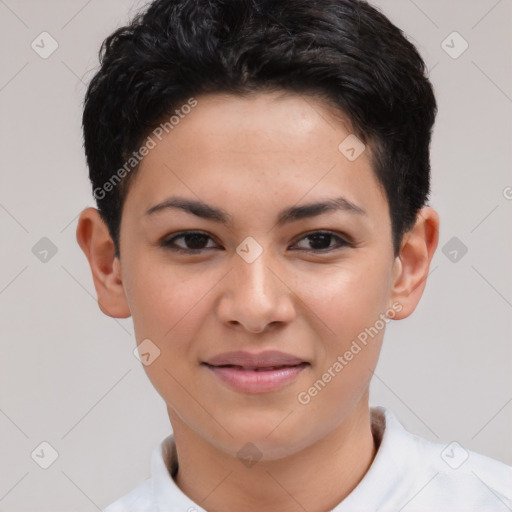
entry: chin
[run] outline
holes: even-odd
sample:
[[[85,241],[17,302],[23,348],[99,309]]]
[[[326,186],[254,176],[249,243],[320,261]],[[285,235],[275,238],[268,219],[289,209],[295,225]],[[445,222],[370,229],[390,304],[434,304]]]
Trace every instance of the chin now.
[[[240,458],[246,456],[268,461],[272,460],[281,459],[294,454],[309,445],[309,437],[295,417],[291,422],[293,412],[288,419],[286,417],[292,409],[285,413],[281,412],[287,409],[281,409],[280,415],[270,414],[266,417],[261,416],[257,419],[253,413],[250,417],[242,413],[230,417],[229,424],[223,423],[223,425],[232,436],[222,429],[221,437],[216,439],[217,447],[235,457]],[[213,436],[208,436],[211,443]]]

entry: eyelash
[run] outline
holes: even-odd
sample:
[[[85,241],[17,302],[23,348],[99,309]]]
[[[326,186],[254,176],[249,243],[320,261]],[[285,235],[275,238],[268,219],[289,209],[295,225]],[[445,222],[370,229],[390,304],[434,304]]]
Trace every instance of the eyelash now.
[[[213,248],[191,249],[186,249],[178,246],[172,245],[177,239],[192,235],[199,235],[204,236],[211,240],[213,239],[206,233],[199,231],[184,231],[166,239],[162,240],[161,245],[164,249],[180,253],[193,255],[202,253],[203,251],[212,249]],[[329,253],[334,250],[338,250],[351,245],[350,242],[333,232],[329,231],[320,230],[307,233],[299,239],[297,243],[304,239],[312,237],[316,235],[328,235],[338,240],[339,242],[337,247],[316,250],[298,249],[298,250],[310,253],[321,254]]]

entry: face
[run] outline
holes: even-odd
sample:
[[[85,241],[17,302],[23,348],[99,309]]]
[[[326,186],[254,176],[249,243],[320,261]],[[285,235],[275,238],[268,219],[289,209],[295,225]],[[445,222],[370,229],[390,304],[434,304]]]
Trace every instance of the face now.
[[[370,165],[370,149],[354,145],[349,125],[321,100],[287,93],[259,93],[251,96],[207,95],[196,98],[197,103],[168,133],[164,131],[143,160],[125,199],[120,232],[120,262],[113,255],[113,246],[95,209],[83,212],[77,232],[79,243],[89,257],[101,309],[111,316],[132,316],[137,342],[142,348],[146,374],[165,401],[174,431],[189,429],[218,449],[233,455],[249,441],[269,460],[291,455],[327,437],[358,411],[367,410],[368,386],[378,358],[387,321],[409,315],[420,298],[437,240],[437,216],[432,209],[424,209],[414,229],[406,237],[398,257],[394,257],[388,203]]]
[[[368,149],[352,162],[337,147],[351,132],[321,101],[283,93],[242,97],[211,95],[197,98],[197,106],[149,152],[129,190],[123,210],[120,241],[122,278],[138,343],[145,342],[158,357],[145,368],[147,375],[167,404],[171,420],[183,422],[222,449],[233,453],[250,440],[270,458],[309,446],[341,423],[364,397],[379,354],[387,314],[393,311],[391,292],[394,274],[391,226],[386,198],[371,169]],[[211,219],[165,203],[171,198],[205,203],[219,212]],[[337,201],[337,208],[303,208],[311,204]]]

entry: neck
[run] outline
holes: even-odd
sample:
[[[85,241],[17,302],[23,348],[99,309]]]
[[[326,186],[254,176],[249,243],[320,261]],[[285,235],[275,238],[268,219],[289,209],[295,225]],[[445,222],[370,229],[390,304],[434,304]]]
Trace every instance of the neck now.
[[[228,510],[243,510],[247,512],[266,510],[277,510],[287,512],[330,510],[337,505],[356,487],[370,467],[377,450],[372,435],[367,396],[350,414],[346,419],[319,441],[285,458],[267,461],[262,460],[249,467],[243,465],[240,460],[220,450],[189,428],[173,414],[172,421],[178,454],[179,468],[175,480],[179,488],[193,501],[210,512],[224,512]]]

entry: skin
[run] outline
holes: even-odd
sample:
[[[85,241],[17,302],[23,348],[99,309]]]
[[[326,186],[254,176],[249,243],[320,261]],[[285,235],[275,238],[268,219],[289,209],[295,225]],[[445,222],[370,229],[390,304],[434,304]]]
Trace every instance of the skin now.
[[[393,318],[405,318],[413,312],[423,292],[429,268],[438,240],[439,215],[430,207],[422,208],[412,229],[404,236],[399,255],[393,255],[391,225],[387,199],[371,168],[369,146],[355,161],[349,161],[337,147],[351,133],[349,123],[319,99],[281,92],[238,97],[214,94],[197,97],[198,105],[144,158],[124,203],[120,239],[120,260],[115,257],[113,244],[96,208],[86,208],[80,216],[76,238],[88,258],[101,311],[115,318],[133,317],[137,343],[148,338],[160,349],[160,356],[144,369],[166,405],[177,443],[179,470],[175,480],[184,493],[209,511],[325,511],[337,505],[356,487],[370,466],[377,450],[372,434],[368,402],[370,378],[379,358],[384,328],[306,405],[300,404],[296,396],[309,388],[347,350],[358,335],[398,303],[401,309]],[[276,392],[248,394],[231,389],[199,363],[229,350],[263,351],[273,349],[291,353],[310,363],[292,382]],[[364,215],[341,210],[277,226],[277,215],[283,208],[342,196],[365,211]],[[227,226],[173,208],[145,216],[148,209],[172,195],[198,200],[226,210],[233,218]],[[209,235],[197,246],[182,238],[173,241],[179,247],[206,247],[198,254],[179,254],[160,242],[183,230],[197,230]],[[249,264],[235,250],[247,236],[254,237],[264,252]],[[256,445],[262,459],[248,468],[236,455],[248,441]],[[317,230],[333,232],[334,236],[323,241],[306,237]],[[336,235],[348,240],[343,246]]]

